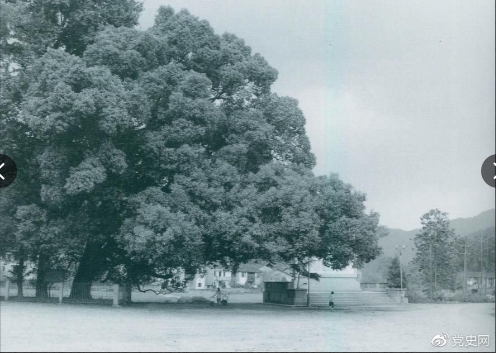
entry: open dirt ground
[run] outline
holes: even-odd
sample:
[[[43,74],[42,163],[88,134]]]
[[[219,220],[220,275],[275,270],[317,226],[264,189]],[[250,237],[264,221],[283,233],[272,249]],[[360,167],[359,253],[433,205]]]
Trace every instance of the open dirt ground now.
[[[351,310],[317,310],[299,309],[258,304],[231,304],[226,307],[214,307],[198,304],[136,304],[128,307],[116,308],[101,306],[15,302],[1,302],[0,307],[0,326],[1,340],[0,351],[217,351],[445,351],[495,351],[495,329],[494,304],[413,304],[391,308],[366,308]],[[434,335],[444,333],[452,335],[490,335],[490,347],[453,347],[453,339],[449,339],[444,347],[433,347],[430,342]]]

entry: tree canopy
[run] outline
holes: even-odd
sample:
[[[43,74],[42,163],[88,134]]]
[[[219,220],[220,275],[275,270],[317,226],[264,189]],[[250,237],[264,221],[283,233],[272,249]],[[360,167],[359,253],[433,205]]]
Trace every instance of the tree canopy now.
[[[38,268],[63,264],[77,267],[74,282],[89,282],[97,278],[144,283],[154,277],[170,281],[177,280],[180,268],[190,275],[206,264],[220,262],[234,269],[250,259],[261,259],[273,262],[316,257],[335,269],[345,268],[350,262],[359,267],[379,255],[378,237],[384,233],[377,213],[365,213],[365,196],[335,176],[315,177],[311,171],[316,162],[305,129],[305,119],[295,100],[272,93],[270,89],[277,77],[277,71],[234,34],[217,35],[206,21],[198,19],[184,9],[176,13],[169,7],[161,7],[152,28],[144,32],[134,29],[141,5],[133,1],[75,1],[35,0],[3,3],[10,10],[3,43],[12,50],[4,62],[18,64],[17,70],[3,70],[1,110],[10,144],[3,150],[21,164],[19,179],[8,191],[9,202],[16,204],[16,212],[8,211],[5,200],[0,201],[0,213],[8,219],[9,235],[2,239],[11,252],[22,250],[43,263]],[[14,52],[11,38],[21,50]]]
[[[387,280],[388,286],[391,288],[407,288],[408,284],[405,271],[403,274],[404,268],[402,269],[399,267],[403,265],[400,264],[400,260],[399,256],[395,256],[391,261],[388,269]]]
[[[449,223],[448,215],[437,209],[432,209],[421,217],[422,230],[415,236],[416,255],[413,262],[418,269],[421,275],[421,279],[424,291],[432,298],[436,295],[438,290],[443,289],[450,289],[454,288],[456,283],[455,276],[454,230],[450,228]]]

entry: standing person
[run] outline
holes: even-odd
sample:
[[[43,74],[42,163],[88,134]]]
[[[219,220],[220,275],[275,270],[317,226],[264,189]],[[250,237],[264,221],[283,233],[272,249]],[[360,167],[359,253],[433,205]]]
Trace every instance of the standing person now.
[[[329,307],[332,309],[334,309],[334,303],[333,296],[334,292],[332,290],[331,293],[329,297]]]
[[[222,294],[220,287],[218,287],[216,293],[211,297],[216,297],[217,306],[218,305],[222,304],[221,303],[222,297],[223,292]]]

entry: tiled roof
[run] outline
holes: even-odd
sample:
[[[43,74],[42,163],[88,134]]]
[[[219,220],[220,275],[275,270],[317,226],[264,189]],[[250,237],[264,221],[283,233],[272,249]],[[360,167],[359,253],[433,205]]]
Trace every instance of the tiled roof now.
[[[238,269],[238,272],[260,272],[262,267],[266,266],[266,262],[251,261],[245,264],[241,264]]]

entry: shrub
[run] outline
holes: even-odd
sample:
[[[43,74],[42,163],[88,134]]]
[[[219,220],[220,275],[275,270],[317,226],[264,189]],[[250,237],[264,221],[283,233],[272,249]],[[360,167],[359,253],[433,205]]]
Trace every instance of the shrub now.
[[[411,303],[428,303],[432,301],[423,293],[424,292],[419,291],[409,291],[407,292],[408,302]]]
[[[204,303],[209,303],[209,299],[206,298],[201,296],[195,296],[191,298],[191,303],[201,304]]]
[[[188,297],[184,296],[186,297],[181,297],[177,302],[177,303],[182,304],[198,304],[209,303],[209,299],[205,298],[206,297],[198,296]]]
[[[192,303],[192,297],[182,297],[175,303],[182,304]]]

